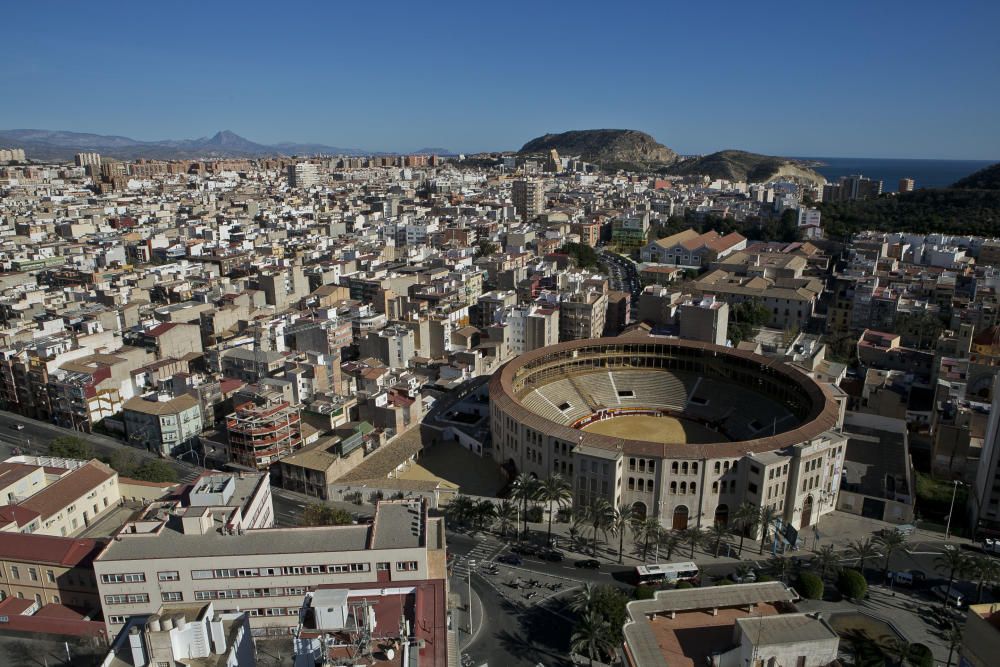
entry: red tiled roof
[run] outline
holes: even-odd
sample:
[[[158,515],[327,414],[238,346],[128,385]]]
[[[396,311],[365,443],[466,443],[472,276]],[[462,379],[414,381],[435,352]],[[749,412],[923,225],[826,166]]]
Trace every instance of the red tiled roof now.
[[[85,495],[86,493],[117,474],[112,468],[96,460],[92,460],[81,467],[74,470],[20,503],[21,507],[37,511],[44,519],[62,510],[69,504]]]
[[[54,536],[14,533],[5,533],[0,540],[0,559],[28,562],[46,563],[68,567],[74,567],[90,561],[102,544],[96,540],[85,538],[70,538]]]
[[[39,516],[38,512],[15,505],[0,506],[0,525],[5,525],[14,524],[20,527],[28,524]]]
[[[177,326],[178,323],[170,322],[166,322],[168,323],[163,323],[156,326],[146,332],[146,335],[154,337],[157,337]]]

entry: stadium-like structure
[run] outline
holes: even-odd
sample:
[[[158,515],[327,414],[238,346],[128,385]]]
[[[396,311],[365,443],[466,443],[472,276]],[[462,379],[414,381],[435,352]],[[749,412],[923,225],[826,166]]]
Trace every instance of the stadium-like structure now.
[[[785,523],[797,529],[813,524],[820,515],[835,508],[846,440],[840,432],[842,408],[827,389],[797,367],[751,353],[694,341],[643,336],[628,336],[568,342],[528,352],[505,365],[490,382],[492,454],[512,474],[524,472],[543,478],[558,472],[572,481],[576,505],[587,505],[600,496],[617,506],[631,505],[639,515],[656,514],[665,526],[676,528],[726,521],[741,503],[775,507]]]

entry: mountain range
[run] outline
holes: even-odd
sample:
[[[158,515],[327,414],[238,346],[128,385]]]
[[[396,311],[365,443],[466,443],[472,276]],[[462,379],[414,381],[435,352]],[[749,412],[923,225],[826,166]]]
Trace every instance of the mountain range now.
[[[143,141],[121,136],[33,129],[0,130],[0,146],[22,147],[30,160],[71,160],[74,154],[80,152],[96,152],[108,157],[130,160],[140,158],[163,159],[221,158],[305,155],[371,155],[379,153],[356,148],[335,147],[322,144],[285,142],[271,145],[256,143],[228,130],[218,132],[212,136],[195,139]],[[444,148],[417,150],[420,153],[452,154]]]
[[[761,182],[781,178],[789,178],[820,184],[826,179],[800,161],[734,150],[726,150],[699,157],[683,158],[671,149],[659,143],[650,135],[640,131],[623,129],[596,129],[592,130],[578,130],[540,136],[527,142],[518,153],[522,155],[545,155],[554,148],[562,157],[578,156],[605,169],[624,169],[634,171],[656,171],[663,174],[683,176],[696,175],[728,180]]]

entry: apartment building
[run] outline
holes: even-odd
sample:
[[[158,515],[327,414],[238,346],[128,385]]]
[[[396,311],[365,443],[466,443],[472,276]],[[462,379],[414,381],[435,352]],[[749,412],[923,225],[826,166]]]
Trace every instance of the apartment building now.
[[[572,293],[564,298],[559,305],[558,327],[560,341],[566,341],[596,338],[602,335],[605,327],[608,299],[607,294],[594,291]]]
[[[35,601],[40,607],[50,603],[66,605],[84,613],[100,611],[100,601],[92,566],[93,559],[104,546],[102,542],[90,539],[68,538],[34,534],[5,534],[0,541],[0,601],[9,597]]]
[[[529,221],[539,216],[545,210],[545,182],[537,179],[522,179],[514,182],[512,188],[512,198],[516,213],[522,220]]]
[[[728,337],[729,306],[724,302],[716,299],[712,296],[707,296],[700,299],[690,299],[679,305],[680,329],[680,337],[684,339],[704,341],[718,345],[726,345]]]
[[[143,397],[133,398],[125,402],[123,414],[128,444],[165,456],[178,455],[195,447],[203,427],[201,406],[196,398],[190,395],[184,394],[179,396],[162,400],[153,400]]]
[[[309,162],[299,162],[287,166],[287,176],[290,188],[307,189],[315,185],[319,182],[319,175],[317,165]]]
[[[97,460],[85,461],[49,457],[17,456],[0,463],[0,484],[7,483],[0,490],[5,496],[8,504],[0,507],[0,532],[35,534],[58,536],[71,536],[78,533],[116,507],[120,500],[117,471]]]
[[[94,565],[109,633],[117,633],[131,616],[155,613],[164,602],[194,604],[213,602],[220,613],[247,611],[254,634],[287,634],[297,628],[303,597],[321,586],[360,590],[413,587],[427,581],[440,582],[433,590],[439,609],[447,606],[445,531],[443,519],[428,517],[426,504],[413,501],[385,501],[378,504],[372,524],[226,531],[214,510],[206,507],[183,509],[174,504],[151,505],[142,516],[124,527],[96,558]]]
[[[234,412],[227,416],[227,427],[231,460],[241,465],[256,469],[267,469],[273,462],[300,449],[303,445],[299,409],[277,398],[265,397],[262,405],[249,400],[236,406]]]

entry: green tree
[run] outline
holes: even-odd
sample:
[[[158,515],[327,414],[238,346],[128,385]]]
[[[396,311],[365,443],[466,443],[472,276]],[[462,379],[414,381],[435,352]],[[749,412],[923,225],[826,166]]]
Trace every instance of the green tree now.
[[[610,655],[615,647],[610,638],[611,625],[597,613],[592,611],[583,615],[575,626],[570,639],[570,647],[573,652],[581,655],[585,655],[589,658],[591,667],[593,667],[594,661],[602,659],[606,655]]]
[[[135,470],[139,465],[139,461],[135,451],[131,448],[121,448],[115,450],[108,461],[108,464],[122,476],[128,477],[132,477]]]
[[[473,258],[489,257],[496,253],[499,249],[497,244],[487,239],[481,239],[478,244]]]
[[[496,516],[496,506],[490,499],[481,499],[474,502],[472,509],[473,522],[476,527],[481,530],[491,526]]]
[[[597,540],[599,532],[606,532],[613,526],[615,509],[604,497],[596,497],[588,504],[584,510],[587,522],[593,533],[592,552],[595,557],[597,554]]]
[[[847,550],[850,555],[858,561],[858,569],[862,575],[864,575],[866,562],[870,559],[878,556],[879,552],[878,548],[871,538],[856,539],[849,544]]]
[[[838,581],[838,587],[841,593],[846,597],[853,600],[858,600],[863,599],[867,591],[867,583],[864,577],[856,570],[848,568],[841,571]]]
[[[646,561],[649,549],[651,543],[654,544],[660,539],[662,529],[658,520],[656,517],[649,516],[635,526],[635,539],[643,541],[642,560]]]
[[[520,502],[522,507],[521,515],[523,520],[523,535],[527,536],[528,531],[527,520],[527,516],[528,502],[536,499],[539,486],[538,480],[528,473],[522,472],[513,481],[511,485],[511,497]]]
[[[759,554],[762,554],[769,537],[770,531],[780,517],[780,513],[774,508],[770,506],[765,506],[761,508],[759,522],[762,528],[762,538],[760,544]]]
[[[977,603],[982,603],[983,590],[986,585],[996,583],[1000,577],[1000,566],[995,558],[979,555],[971,558],[969,562],[968,572],[977,582]]]
[[[679,533],[664,530],[660,530],[658,543],[660,548],[664,550],[666,557],[668,561],[672,559],[674,551],[679,548],[682,542],[682,537]]]
[[[90,443],[76,436],[59,436],[50,441],[48,445],[48,451],[50,456],[64,458],[83,460],[89,460],[93,458],[93,449]]]
[[[705,536],[701,529],[691,526],[681,532],[680,537],[682,543],[690,546],[690,553],[689,557],[693,560],[696,547],[701,546],[704,542]]]
[[[597,594],[597,586],[588,582],[573,596],[568,605],[569,609],[577,614],[584,615],[593,609]]]
[[[352,524],[354,520],[350,513],[338,508],[335,508],[318,502],[307,505],[303,512],[300,522],[302,526],[330,526],[347,525]]]
[[[613,531],[617,534],[619,539],[618,552],[618,561],[620,565],[623,561],[623,552],[624,540],[626,529],[634,526],[637,522],[637,515],[631,505],[623,504],[615,510],[612,525]]]
[[[749,503],[743,503],[737,509],[733,517],[735,526],[739,531],[739,538],[738,557],[742,558],[742,550],[745,538],[747,533],[755,529],[760,519],[758,511],[756,507]]]
[[[152,459],[144,462],[132,471],[131,477],[135,479],[149,482],[164,483],[173,483],[177,482],[178,478],[176,470],[165,461],[158,459]]]
[[[577,243],[565,243],[559,248],[559,252],[568,255],[574,259],[577,265],[581,268],[597,268],[599,265],[599,257],[596,251],[591,247],[585,244]]]
[[[775,555],[768,560],[765,566],[767,572],[781,581],[787,584],[790,576],[793,574],[795,567],[793,562],[784,556],[780,555]]]
[[[729,531],[726,525],[722,523],[713,523],[707,530],[707,537],[710,544],[712,545],[714,556],[718,559],[722,544],[728,535]]]
[[[502,500],[496,510],[496,517],[500,525],[501,537],[506,538],[508,529],[517,521],[517,508],[513,503],[508,500]]]
[[[456,524],[465,526],[472,518],[474,510],[474,501],[467,496],[460,494],[451,499],[445,510],[445,515],[447,520]]]
[[[728,334],[734,344],[753,338],[759,331],[760,327],[768,323],[771,318],[771,312],[757,298],[752,298],[734,305],[730,311],[728,327]]]
[[[552,545],[552,519],[555,507],[561,508],[569,504],[572,500],[572,489],[570,484],[560,473],[555,473],[539,484],[537,491],[537,500],[544,502],[548,505],[549,514],[548,519],[547,544]]]
[[[823,580],[819,576],[807,571],[801,571],[798,576],[797,587],[799,592],[807,599],[822,599],[824,588]]]
[[[889,564],[892,554],[905,548],[907,541],[906,536],[896,529],[885,532],[876,537],[875,542],[882,553],[884,558],[883,563],[883,576],[887,576],[889,569]]]
[[[833,545],[825,545],[816,551],[811,561],[812,567],[819,573],[820,577],[825,578],[840,571],[841,567],[839,557],[834,550]]]
[[[947,573],[948,579],[946,591],[950,590],[956,578],[967,573],[971,566],[971,560],[968,555],[957,547],[952,545],[946,545],[943,552],[936,557],[934,563],[937,570],[943,574]],[[942,603],[942,608],[947,609],[947,594]]]

